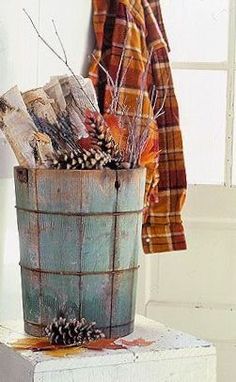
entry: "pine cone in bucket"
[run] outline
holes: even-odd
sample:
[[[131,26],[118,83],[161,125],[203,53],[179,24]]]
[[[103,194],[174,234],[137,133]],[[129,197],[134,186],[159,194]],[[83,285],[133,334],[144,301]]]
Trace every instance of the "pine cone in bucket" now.
[[[107,154],[99,149],[92,148],[87,150],[83,149],[83,150],[80,149],[71,151],[59,152],[57,154],[57,158],[53,162],[52,167],[56,169],[71,169],[75,170],[86,169],[101,169],[106,166],[110,161],[111,163],[111,158],[109,154]]]
[[[119,167],[121,163],[123,158],[121,153],[119,147],[114,140],[109,128],[105,122],[101,114],[95,112],[87,111],[85,121],[85,125],[87,129],[89,136],[95,139],[97,144],[101,150],[111,156],[111,161],[108,167],[115,168]]]
[[[65,318],[61,317],[55,320],[49,325],[45,329],[46,336],[47,336],[52,344],[62,345],[66,346],[67,345],[77,345],[79,346],[85,343],[93,341],[105,337],[105,335],[100,330],[96,328],[96,322],[90,322],[83,318],[80,321],[75,319],[68,320]]]

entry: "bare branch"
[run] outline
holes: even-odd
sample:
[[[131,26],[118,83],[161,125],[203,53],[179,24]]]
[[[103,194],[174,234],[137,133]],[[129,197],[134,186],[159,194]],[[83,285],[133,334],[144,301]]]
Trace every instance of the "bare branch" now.
[[[118,87],[118,88],[117,92],[116,97],[113,108],[114,108],[114,112],[118,111],[117,110],[117,106],[119,105],[120,93],[123,86],[124,82],[126,76],[130,65],[133,58],[134,57],[130,57],[124,71],[119,84]]]
[[[93,53],[92,56],[93,58],[97,64],[102,70],[106,75],[107,77],[107,79],[109,79],[111,84],[112,84],[113,87],[115,87],[114,81],[113,80],[111,76],[107,70],[105,68],[98,60]]]
[[[54,20],[53,18],[52,21],[52,22],[54,30],[60,45],[62,49],[64,55],[65,63],[68,63],[67,55],[65,49],[61,38],[58,32],[55,21]]]
[[[98,61],[98,60],[93,53],[92,55],[91,55],[96,63],[106,75],[107,83],[109,92],[110,92],[112,99],[111,107],[109,109],[110,113],[118,114],[117,113],[117,107],[118,105],[120,109],[123,114],[124,114],[126,110],[125,103],[124,101],[124,105],[121,105],[119,102],[119,97],[115,96],[114,92],[115,86],[115,84],[111,76],[108,71],[101,62]],[[116,107],[113,106],[115,101],[116,101]]]
[[[119,96],[118,95],[119,87],[119,81],[122,68],[122,66],[124,63],[125,56],[126,50],[126,46],[128,41],[129,27],[128,18],[128,14],[126,11],[126,15],[127,25],[125,38],[122,50],[122,52],[118,67],[115,83],[115,87],[114,92],[115,97]]]
[[[159,116],[164,114],[163,110],[164,108],[167,97],[167,84],[165,87],[165,92],[162,103],[160,107],[156,113],[155,112],[154,116],[155,121]],[[157,104],[154,104],[154,109],[156,105]],[[168,81],[169,83],[169,78]]]
[[[26,10],[27,9],[23,8],[23,12],[24,12],[31,23],[37,35],[46,46],[57,56],[57,58],[65,63],[64,59],[58,54],[55,50],[44,38],[40,33],[34,22],[29,14]]]
[[[96,111],[96,108],[91,100],[87,94],[84,90],[78,78],[71,67],[68,63],[67,60],[60,55],[45,39],[40,33],[34,22],[29,14],[26,10],[27,9],[23,8],[23,11],[26,15],[33,27],[38,37],[48,48],[51,52],[55,54],[58,59],[63,62],[78,84],[80,88],[84,95],[87,99],[91,105],[94,111]],[[59,38],[61,41],[60,37]]]

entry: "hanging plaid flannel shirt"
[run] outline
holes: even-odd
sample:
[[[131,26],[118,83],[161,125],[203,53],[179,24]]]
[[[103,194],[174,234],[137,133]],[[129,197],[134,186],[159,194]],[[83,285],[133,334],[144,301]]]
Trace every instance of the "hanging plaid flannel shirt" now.
[[[111,98],[110,92],[103,71],[99,68],[98,61],[102,63],[114,80],[115,78],[125,44],[125,56],[122,70],[128,70],[121,88],[119,102],[128,105],[130,114],[135,113],[136,101],[140,91],[139,80],[145,70],[151,50],[151,62],[147,84],[147,90],[144,95],[144,102],[143,113],[150,108],[151,89],[155,86],[157,97],[154,114],[161,109],[161,114],[157,120],[158,137],[160,154],[158,168],[155,163],[147,166],[146,196],[145,201],[147,210],[142,233],[144,253],[154,253],[186,249],[184,230],[181,218],[181,211],[186,197],[186,177],[183,152],[182,138],[179,123],[178,105],[174,91],[168,56],[168,44],[162,18],[159,0],[93,0],[93,20],[95,33],[96,45],[90,68],[90,76],[97,88],[101,108],[103,112],[109,109]],[[160,181],[157,187],[156,182],[157,177]],[[155,192],[153,195],[153,187],[155,187]]]

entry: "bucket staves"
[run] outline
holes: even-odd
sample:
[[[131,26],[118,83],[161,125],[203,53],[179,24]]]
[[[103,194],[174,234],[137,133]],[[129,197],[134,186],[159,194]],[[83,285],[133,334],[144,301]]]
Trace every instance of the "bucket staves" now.
[[[125,170],[86,170],[78,171],[34,169],[28,170],[16,166],[15,171],[16,203],[20,244],[23,304],[25,327],[27,333],[37,336],[44,336],[44,327],[60,313],[64,313],[70,318],[85,318],[97,322],[97,326],[103,330],[107,336],[124,336],[133,331],[134,322],[138,260],[141,247],[142,214],[145,184],[145,169]]]

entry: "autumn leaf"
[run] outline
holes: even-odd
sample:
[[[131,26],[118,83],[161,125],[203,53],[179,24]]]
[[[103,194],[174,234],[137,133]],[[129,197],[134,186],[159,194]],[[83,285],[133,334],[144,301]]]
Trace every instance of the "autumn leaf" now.
[[[49,350],[43,351],[44,354],[49,356],[52,357],[62,358],[80,354],[81,353],[86,351],[86,349],[77,346],[71,347],[65,347],[62,346],[58,347],[54,350]]]
[[[131,347],[135,346],[144,347],[150,346],[152,344],[156,342],[154,341],[146,340],[142,338],[137,338],[139,339],[129,340],[121,339],[121,344],[127,347]]]
[[[150,164],[157,162],[160,151],[158,149],[158,136],[157,132],[150,130],[150,133],[146,143],[140,156],[139,161],[139,165],[142,167],[144,167]]]
[[[79,354],[87,349],[87,350],[102,351],[107,349],[110,350],[115,350],[126,349],[133,346],[142,346],[140,347],[149,346],[156,341],[148,341],[144,339],[140,338],[133,340],[129,340],[121,339],[119,343],[116,343],[117,339],[108,339],[104,338],[81,345],[83,346],[70,345],[66,346],[49,344],[50,343],[46,337],[41,339],[34,337],[30,338],[26,338],[20,339],[15,342],[10,343],[11,347],[16,350],[21,351],[43,352],[43,353],[52,357],[57,357],[61,358]]]
[[[33,337],[29,338],[20,339],[17,341],[10,344],[10,346],[16,350],[30,350],[36,352],[47,351],[48,353],[55,352],[60,350],[68,352],[68,349],[76,348],[85,348],[91,350],[99,350],[110,349],[115,350],[119,349],[123,349],[126,347],[122,344],[116,344],[114,339],[105,339],[107,338],[97,340],[84,344],[80,347],[73,345],[68,345],[66,346],[50,344],[49,340],[46,338],[41,339]]]
[[[128,134],[127,129],[121,127],[120,125],[120,121],[119,117],[113,114],[105,114],[104,116],[104,120],[109,129],[112,136],[116,144],[119,146],[120,150],[124,150],[124,149],[126,145]]]
[[[115,350],[122,349],[126,349],[126,347],[122,344],[117,344],[115,343],[115,339],[109,339],[103,338],[105,339],[100,339],[89,343],[84,345],[83,345],[86,349],[93,350],[101,351],[106,349]]]
[[[31,338],[26,338],[20,339],[15,342],[10,343],[10,345],[14,350],[23,351],[42,352],[47,355],[49,355],[52,357],[58,357],[62,358],[81,353],[82,352],[86,350],[81,347],[76,346],[78,345],[66,345],[68,346],[56,345],[50,344],[49,339],[45,338],[40,339],[35,337],[29,337]]]
[[[34,349],[48,349],[49,347],[51,348],[52,346],[56,347],[53,345],[51,345],[47,338],[43,338],[41,339],[34,337],[29,337],[31,338],[26,338],[20,339],[14,342],[10,343],[10,345],[13,349],[18,350],[26,350],[37,351]]]

